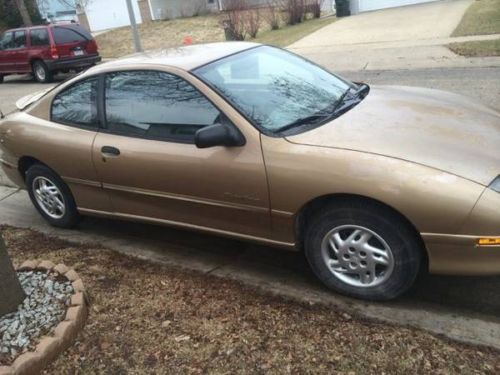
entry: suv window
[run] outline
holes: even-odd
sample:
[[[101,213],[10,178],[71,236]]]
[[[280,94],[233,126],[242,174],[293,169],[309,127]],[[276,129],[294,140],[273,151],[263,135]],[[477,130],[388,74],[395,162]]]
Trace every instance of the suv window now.
[[[30,32],[31,46],[42,46],[49,45],[49,38],[47,29],[43,28],[44,29],[32,29]]]
[[[194,133],[202,127],[213,124],[219,115],[219,111],[195,88],[182,78],[167,73],[155,71],[128,71],[107,74],[105,87],[106,113],[107,124],[110,131],[126,135],[188,143],[194,143]]]
[[[0,49],[8,49],[13,48],[13,32],[7,32],[2,35],[2,38],[0,42]]]
[[[92,77],[74,84],[60,93],[56,95],[52,103],[51,114],[51,120],[63,124],[87,127],[94,128],[98,127],[96,103],[98,84],[98,77]]]
[[[14,34],[14,47],[12,48],[22,48],[26,47],[26,31],[24,30],[20,30],[22,31],[15,31]]]
[[[55,27],[54,26],[53,31],[54,40],[56,44],[61,44],[77,42],[88,41],[87,40],[84,35],[83,35],[76,31],[69,28],[63,27]]]

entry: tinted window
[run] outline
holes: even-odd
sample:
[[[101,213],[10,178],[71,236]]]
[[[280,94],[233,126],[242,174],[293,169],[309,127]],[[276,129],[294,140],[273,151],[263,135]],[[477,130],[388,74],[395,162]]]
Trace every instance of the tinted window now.
[[[59,93],[55,98],[52,104],[52,121],[65,124],[89,127],[97,127],[96,94],[97,96],[97,84],[98,80],[94,77],[78,83]]]
[[[15,31],[14,34],[14,48],[22,48],[26,46],[26,31],[22,30],[24,31]]]
[[[3,34],[0,44],[0,46],[2,49],[6,49],[13,48],[13,32],[7,32]]]
[[[106,117],[109,129],[118,133],[149,138],[188,142],[193,142],[195,132],[204,126],[213,124],[219,115],[218,111],[202,94],[186,81],[176,76],[161,72],[151,71],[133,71],[108,74],[106,78]]]
[[[47,29],[34,29],[30,31],[31,45],[32,46],[44,46],[49,44],[49,40],[48,33]]]
[[[270,47],[264,46],[245,51],[225,58],[195,70],[195,73],[212,85],[260,128],[267,131],[276,132],[283,127],[309,117],[326,113],[334,108],[335,104],[349,88],[355,85],[341,79],[308,61],[300,57],[285,51]]]
[[[87,39],[80,33],[76,31],[69,28],[63,27],[54,27],[53,32],[54,40],[56,44],[62,44],[69,43],[86,41]]]

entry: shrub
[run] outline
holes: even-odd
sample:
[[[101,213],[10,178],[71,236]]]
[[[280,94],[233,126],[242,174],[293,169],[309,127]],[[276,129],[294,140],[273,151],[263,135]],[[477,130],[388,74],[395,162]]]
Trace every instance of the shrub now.
[[[280,25],[280,15],[282,10],[277,1],[278,0],[269,0],[267,3],[267,9],[263,10],[262,12],[262,16],[269,26],[271,30],[275,30],[279,29]]]
[[[245,26],[245,30],[248,35],[252,38],[254,38],[257,36],[260,26],[260,13],[259,9],[250,9],[252,10],[248,10],[244,11]]]

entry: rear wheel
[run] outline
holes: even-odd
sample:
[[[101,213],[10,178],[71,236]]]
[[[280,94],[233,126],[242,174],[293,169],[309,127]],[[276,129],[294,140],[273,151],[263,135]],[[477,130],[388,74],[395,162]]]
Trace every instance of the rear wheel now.
[[[37,82],[42,83],[47,83],[52,81],[52,73],[44,62],[40,60],[37,60],[32,63],[32,71],[33,75]]]
[[[305,245],[306,256],[316,276],[328,287],[345,295],[368,300],[387,300],[394,299],[408,290],[414,282],[418,273],[422,257],[421,245],[412,228],[401,218],[390,210],[378,204],[367,202],[349,202],[328,208],[313,217],[306,230]]]
[[[72,228],[81,220],[73,197],[68,187],[60,177],[49,168],[40,164],[35,164],[29,168],[26,174],[26,184],[30,198],[35,207],[42,216],[53,226],[65,228]]]

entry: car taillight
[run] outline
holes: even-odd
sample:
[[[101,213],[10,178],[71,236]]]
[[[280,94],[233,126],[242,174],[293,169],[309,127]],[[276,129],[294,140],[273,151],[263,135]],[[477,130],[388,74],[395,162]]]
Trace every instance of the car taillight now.
[[[59,59],[58,51],[56,47],[55,46],[51,46],[50,50],[50,54],[52,59]]]

